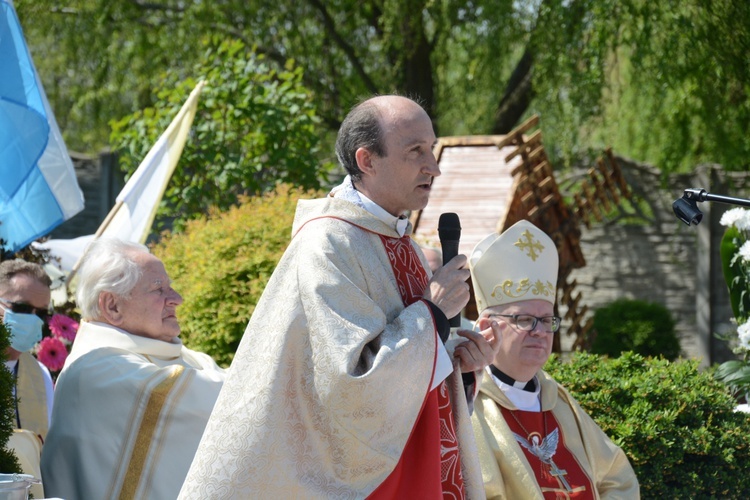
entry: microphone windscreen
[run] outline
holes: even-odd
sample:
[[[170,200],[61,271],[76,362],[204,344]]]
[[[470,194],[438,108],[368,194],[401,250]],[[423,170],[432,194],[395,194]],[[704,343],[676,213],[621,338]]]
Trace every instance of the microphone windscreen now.
[[[456,213],[442,213],[439,219],[438,228],[438,234],[441,242],[446,241],[460,241],[461,229],[459,218]]]
[[[461,229],[459,218],[456,213],[442,213],[439,219],[438,228],[438,233],[441,244],[443,256],[443,266],[458,254]],[[459,328],[461,323],[460,313],[449,320],[450,328]]]

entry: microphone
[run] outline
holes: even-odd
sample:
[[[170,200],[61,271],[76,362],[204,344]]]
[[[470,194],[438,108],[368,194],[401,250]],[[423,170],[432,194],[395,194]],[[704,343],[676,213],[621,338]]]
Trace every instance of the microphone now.
[[[457,255],[458,252],[461,229],[459,218],[456,213],[444,213],[440,215],[438,226],[438,231],[439,239],[441,244],[443,260],[443,266]],[[460,313],[449,320],[451,329],[460,327],[461,322]]]
[[[750,207],[750,199],[745,199],[712,194],[708,193],[705,189],[697,188],[685,189],[682,197],[674,201],[673,206],[673,210],[676,216],[688,226],[699,224],[703,218],[703,214],[697,206],[697,202],[708,201]]]

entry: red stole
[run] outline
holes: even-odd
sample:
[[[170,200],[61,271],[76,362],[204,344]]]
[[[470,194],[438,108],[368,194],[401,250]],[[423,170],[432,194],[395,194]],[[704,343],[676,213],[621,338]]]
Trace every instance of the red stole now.
[[[545,499],[591,499],[595,498],[591,480],[585,473],[573,454],[567,449],[561,428],[551,411],[541,412],[534,412],[518,410],[514,411],[501,407],[504,418],[512,432],[524,440],[516,439],[535,475],[536,480],[541,489]],[[542,460],[527,447],[534,448],[534,444],[538,445],[537,452],[542,456]]]
[[[368,498],[447,498],[464,499],[464,491],[458,445],[447,385],[444,381],[427,395],[421,411],[396,467],[384,481]],[[420,300],[428,281],[427,274],[408,237],[390,238],[380,235],[391,264],[405,307]]]

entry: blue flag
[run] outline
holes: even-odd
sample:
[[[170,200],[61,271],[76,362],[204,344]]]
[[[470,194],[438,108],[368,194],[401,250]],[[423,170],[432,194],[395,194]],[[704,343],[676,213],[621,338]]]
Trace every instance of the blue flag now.
[[[29,53],[16,12],[9,0],[0,0],[0,233],[5,249],[14,252],[24,247],[34,240],[47,234],[60,224],[83,209],[83,196],[76,179],[73,166]]]

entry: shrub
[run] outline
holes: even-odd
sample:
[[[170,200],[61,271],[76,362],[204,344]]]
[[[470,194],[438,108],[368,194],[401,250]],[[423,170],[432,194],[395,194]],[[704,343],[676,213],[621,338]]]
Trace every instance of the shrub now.
[[[13,423],[15,416],[15,409],[14,398],[12,393],[13,381],[12,374],[4,367],[0,369],[0,473],[6,473],[21,472],[20,465],[15,454],[11,451],[7,449],[7,443],[14,429]],[[4,363],[6,359],[5,351],[9,346],[9,332],[1,320],[0,322],[0,363]]]
[[[319,188],[325,181],[334,164],[330,162],[330,155],[321,152],[320,119],[315,112],[316,104],[310,90],[303,85],[303,69],[290,60],[282,68],[276,69],[260,54],[240,41],[210,37],[195,43],[202,52],[201,60],[191,72],[207,82],[199,98],[190,138],[180,157],[180,165],[168,183],[155,225],[181,228],[186,220],[202,217],[207,206],[216,206],[225,210],[236,204],[240,195],[255,195],[273,190],[277,182],[286,182],[312,189]],[[197,82],[191,78],[184,80],[181,72],[167,72],[154,96],[154,106],[134,113],[112,124],[111,144],[119,151],[121,166],[129,173],[134,172],[152,145],[172,120]]]
[[[230,364],[246,326],[268,281],[291,238],[291,230],[297,200],[301,197],[314,197],[320,194],[292,188],[287,185],[279,185],[275,191],[262,197],[243,198],[240,205],[225,212],[211,211],[207,217],[188,222],[184,233],[166,235],[154,249],[154,254],[162,259],[176,289],[184,297],[184,304],[178,309],[183,341],[190,347],[208,354],[225,367]]]
[[[734,411],[735,400],[725,386],[713,378],[710,372],[698,372],[698,361],[692,360],[672,363],[662,358],[646,358],[634,353],[624,353],[620,358],[610,359],[587,353],[575,353],[568,363],[553,357],[544,368],[559,382],[569,390],[582,406],[612,440],[623,448],[635,470],[641,486],[641,493],[644,498],[748,498],[750,494],[750,415]]]
[[[670,313],[663,305],[639,300],[619,299],[610,304],[595,311],[593,326],[595,334],[590,351],[597,354],[604,354],[615,358],[625,351],[632,351],[645,356],[662,356],[669,360],[675,360],[680,354],[680,345],[675,330],[675,322]]]

